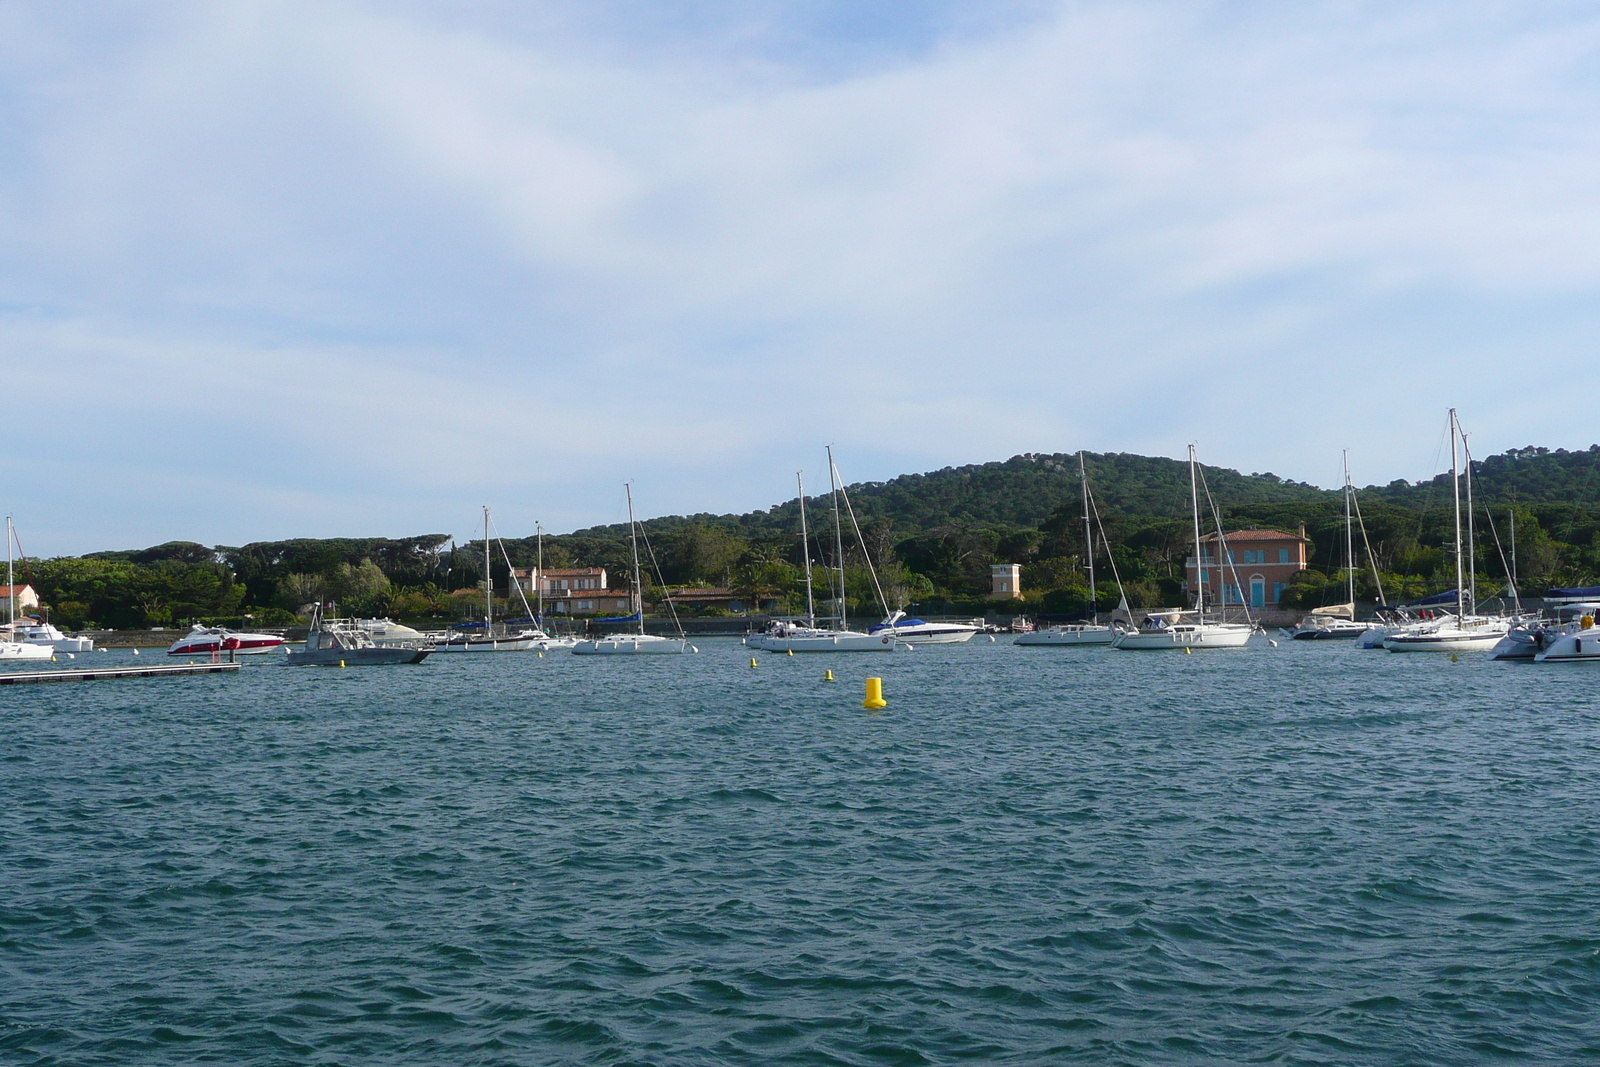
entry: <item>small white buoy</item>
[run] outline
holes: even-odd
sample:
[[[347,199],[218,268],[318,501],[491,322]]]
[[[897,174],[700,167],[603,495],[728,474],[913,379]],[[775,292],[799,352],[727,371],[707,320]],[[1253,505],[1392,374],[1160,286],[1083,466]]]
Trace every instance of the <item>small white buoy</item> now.
[[[1269,645],[1274,648],[1278,647],[1278,642],[1274,639],[1269,639]]]
[[[989,635],[988,634],[988,638],[991,643],[996,643],[996,638],[993,634]]]
[[[133,650],[133,654],[136,656],[140,655],[140,650],[136,648]]]

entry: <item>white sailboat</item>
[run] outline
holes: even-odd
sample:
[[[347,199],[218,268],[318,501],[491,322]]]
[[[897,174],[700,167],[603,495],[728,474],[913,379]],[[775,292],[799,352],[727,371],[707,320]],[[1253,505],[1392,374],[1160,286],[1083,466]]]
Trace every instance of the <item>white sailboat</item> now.
[[[1454,539],[1456,570],[1456,615],[1413,625],[1384,638],[1384,647],[1391,652],[1455,652],[1492,650],[1507,634],[1510,628],[1509,620],[1468,613],[1467,600],[1476,601],[1475,559],[1469,472],[1468,493],[1468,534],[1463,552],[1461,512],[1461,485],[1457,441],[1460,431],[1456,411],[1453,407],[1449,412],[1452,461],[1451,471],[1454,507]],[[1470,579],[1470,587],[1464,579]]]
[[[1348,454],[1346,449],[1343,454],[1345,522],[1346,529],[1347,599],[1345,603],[1316,608],[1295,627],[1285,633],[1291,639],[1300,641],[1323,640],[1347,640],[1359,637],[1369,629],[1368,625],[1355,621],[1355,599],[1354,580],[1355,562],[1353,546],[1353,519],[1352,508],[1353,488],[1349,473]]]
[[[537,549],[535,574],[537,610],[535,617],[539,620],[539,630],[544,631],[544,606],[543,601],[544,575],[542,548],[542,524],[536,522],[536,539]],[[577,643],[577,639],[571,636],[550,634],[546,631],[546,635],[538,644],[539,649],[543,651],[573,648]]]
[[[1089,622],[1058,625],[1031,631],[1015,638],[1013,644],[1025,646],[1055,646],[1078,647],[1108,646],[1122,629],[1121,625],[1103,625],[1098,622],[1098,613],[1094,608],[1096,597],[1094,562],[1094,542],[1090,522],[1093,509],[1095,522],[1099,526],[1098,510],[1093,508],[1081,449],[1079,463],[1083,502],[1083,515],[1090,600],[1092,614]],[[1101,525],[1100,532],[1121,598],[1114,620],[1119,622],[1128,616],[1128,606],[1108,541]]]
[[[677,639],[648,634],[644,630],[642,591],[642,575],[638,551],[638,533],[631,498],[631,485],[625,485],[628,505],[633,572],[632,607],[638,626],[638,633],[615,634],[577,641],[571,647],[572,653],[578,655],[639,655],[680,654],[698,652],[697,648],[689,643],[680,629]]]
[[[15,537],[12,519],[8,514],[6,521],[7,555],[6,567],[7,603],[8,621],[5,640],[0,642],[0,661],[47,660],[53,658],[54,650],[51,645],[16,640],[16,598],[14,584],[12,545]]]
[[[527,651],[537,648],[540,640],[549,638],[542,630],[523,630],[513,633],[503,623],[499,632],[495,631],[493,617],[493,595],[490,517],[490,509],[484,505],[485,554],[484,559],[485,615],[483,632],[456,632],[434,646],[434,651],[442,653],[473,653]],[[513,577],[511,584],[517,586]]]
[[[1202,553],[1194,445],[1189,445],[1189,452],[1196,572],[1196,597],[1194,610],[1172,609],[1148,613],[1137,629],[1115,635],[1110,647],[1121,650],[1158,650],[1232,648],[1244,646],[1256,628],[1254,624],[1230,623],[1207,617],[1205,610],[1204,558]],[[1218,567],[1229,566],[1225,536],[1218,521]]]
[[[827,449],[830,474],[830,490],[833,502],[838,586],[838,628],[817,626],[818,622],[835,621],[816,617],[812,590],[809,551],[809,533],[806,522],[805,498],[801,476],[797,474],[807,590],[807,616],[803,626],[798,621],[776,620],[766,630],[747,639],[747,645],[766,651],[786,652],[892,651],[897,643],[893,632],[870,634],[848,630],[845,591],[844,553],[839,498],[842,483],[832,459],[831,446]]]

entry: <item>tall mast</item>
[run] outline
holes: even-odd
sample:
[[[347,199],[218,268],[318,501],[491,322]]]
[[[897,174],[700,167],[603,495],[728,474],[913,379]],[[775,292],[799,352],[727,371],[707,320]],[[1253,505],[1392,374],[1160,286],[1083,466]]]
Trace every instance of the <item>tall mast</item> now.
[[[1467,436],[1463,431],[1461,435],[1463,457],[1465,464],[1464,476],[1466,495],[1468,577],[1471,602],[1477,612],[1476,591],[1475,545],[1475,531],[1472,496],[1471,456]]]
[[[490,541],[489,507],[483,505],[485,537],[485,566],[486,622],[485,637],[489,636],[492,626],[492,581]]]
[[[1347,581],[1348,601],[1350,605],[1352,622],[1355,617],[1354,590],[1354,569],[1352,514],[1351,506],[1352,490],[1348,462],[1348,450],[1346,449],[1343,454],[1345,500]]]
[[[541,626],[543,621],[543,601],[542,597],[543,581],[542,548],[542,524],[536,523],[537,557],[536,570],[534,579],[539,617]]]
[[[15,640],[14,628],[15,620],[15,608],[16,598],[14,588],[14,583],[12,549],[12,539],[13,527],[11,515],[6,516],[6,528],[7,550],[6,573],[8,610],[8,621],[12,629],[11,639]]]
[[[802,472],[797,472],[797,487],[799,495],[799,504],[807,606],[807,625],[815,629],[816,624],[814,604],[812,570],[809,555],[809,542]]]
[[[841,631],[847,629],[846,620],[847,611],[846,604],[845,571],[842,530],[838,500],[838,472],[832,461],[831,446],[826,446],[830,475],[830,485],[834,523],[836,531],[836,546],[839,582],[839,627]]]
[[[1190,444],[1188,449],[1191,480],[1191,496],[1196,565],[1197,587],[1195,611],[1200,612],[1204,611],[1206,572],[1203,567],[1204,559],[1201,553],[1201,541],[1195,468],[1196,462],[1194,445]]]
[[[637,530],[631,498],[631,483],[625,483],[630,527],[630,534],[633,570],[633,595],[635,612],[638,617],[639,633],[644,636],[644,627],[642,605],[642,579],[637,548]]]
[[[1090,596],[1091,618],[1093,622],[1098,622],[1094,567],[1094,551],[1090,520],[1089,494],[1082,450],[1079,451],[1079,463],[1083,502],[1083,515],[1085,534],[1085,545]]]
[[[1520,614],[1521,610],[1519,588],[1517,574],[1517,560],[1515,534],[1515,511],[1514,506],[1508,506],[1510,531],[1511,571],[1511,586],[1516,611]]]
[[[1456,409],[1450,408],[1449,413],[1452,458],[1452,479],[1454,506],[1454,534],[1456,563],[1458,620],[1464,617],[1463,560],[1461,538],[1460,487],[1458,463]]]

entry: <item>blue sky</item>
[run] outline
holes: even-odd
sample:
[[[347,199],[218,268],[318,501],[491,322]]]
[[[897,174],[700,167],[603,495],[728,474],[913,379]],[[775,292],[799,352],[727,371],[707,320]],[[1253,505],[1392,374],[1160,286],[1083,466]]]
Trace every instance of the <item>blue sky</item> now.
[[[478,504],[490,503],[507,535],[616,521],[628,479],[643,513],[748,510],[787,498],[796,468],[825,485],[820,446],[831,441],[850,480],[1078,447],[1179,456],[1192,439],[1207,462],[1333,485],[1343,447],[1361,483],[1432,475],[1445,408],[1456,405],[1480,455],[1527,443],[1584,448],[1597,438],[1577,400],[1597,396],[1600,257],[1600,15],[1587,5],[1487,3],[777,3],[82,3],[15,0],[0,7],[0,346],[12,398],[5,502],[36,555],[186,540],[218,543],[296,536],[470,532]]]

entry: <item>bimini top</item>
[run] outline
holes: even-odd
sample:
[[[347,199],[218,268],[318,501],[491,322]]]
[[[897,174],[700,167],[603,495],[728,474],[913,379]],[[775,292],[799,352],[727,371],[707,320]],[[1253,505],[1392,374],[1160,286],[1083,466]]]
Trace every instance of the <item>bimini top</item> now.
[[[1546,592],[1544,598],[1547,603],[1573,603],[1581,601],[1600,600],[1600,586],[1592,587],[1569,588],[1563,589],[1551,589]]]

